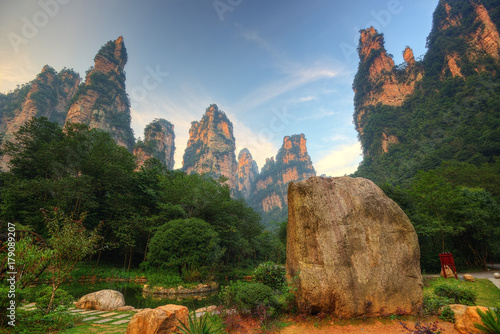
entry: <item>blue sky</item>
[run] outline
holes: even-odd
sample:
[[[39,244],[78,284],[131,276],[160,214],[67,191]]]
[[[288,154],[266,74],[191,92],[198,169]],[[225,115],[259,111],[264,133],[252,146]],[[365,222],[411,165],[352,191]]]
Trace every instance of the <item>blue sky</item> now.
[[[402,52],[407,44],[417,57],[426,53],[425,42],[431,28],[432,14],[439,0],[365,0],[343,1],[323,0],[295,1],[233,0],[146,0],[142,1],[106,0],[1,0],[0,5],[0,92],[5,93],[35,78],[46,63],[59,71],[64,67],[72,68],[84,77],[100,47],[108,41],[123,35],[129,58],[125,69],[127,76],[126,84],[132,107],[132,127],[136,137],[142,137],[144,127],[155,118],[164,118],[174,124],[176,136],[176,168],[180,168],[191,122],[200,119],[208,106],[215,102],[233,122],[237,151],[247,146],[261,169],[266,158],[276,155],[284,136],[302,133],[306,135],[309,154],[319,175],[338,176],[354,172],[362,157],[352,119],[354,109],[352,83],[359,60],[355,51],[359,36],[358,31],[372,25],[385,35],[386,48],[397,64],[402,62]]]

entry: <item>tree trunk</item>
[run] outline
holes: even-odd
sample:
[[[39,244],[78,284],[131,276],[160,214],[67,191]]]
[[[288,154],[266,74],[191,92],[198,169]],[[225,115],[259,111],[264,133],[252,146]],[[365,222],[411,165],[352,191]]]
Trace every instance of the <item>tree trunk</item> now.
[[[133,251],[133,247],[130,248],[130,253],[128,265],[127,271],[129,271],[130,270],[132,257]]]
[[[148,236],[146,244],[146,249],[145,247],[143,262],[147,261],[146,260],[147,254],[148,244],[150,239],[151,231],[149,231],[148,234]]]

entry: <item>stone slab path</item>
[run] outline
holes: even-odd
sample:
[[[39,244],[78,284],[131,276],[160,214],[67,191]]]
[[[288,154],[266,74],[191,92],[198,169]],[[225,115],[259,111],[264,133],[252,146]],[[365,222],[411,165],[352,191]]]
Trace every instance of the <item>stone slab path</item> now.
[[[118,325],[128,323],[134,315],[130,313],[112,312],[82,309],[70,308],[67,310],[72,313],[84,316],[82,321],[88,323],[100,324],[104,323],[114,325]],[[35,310],[36,308],[35,304],[31,303],[19,308],[28,311]]]

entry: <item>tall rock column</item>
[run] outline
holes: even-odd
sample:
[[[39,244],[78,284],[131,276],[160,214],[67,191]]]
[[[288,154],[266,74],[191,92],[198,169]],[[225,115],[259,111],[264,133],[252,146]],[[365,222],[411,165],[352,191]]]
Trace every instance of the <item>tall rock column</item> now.
[[[252,194],[255,183],[255,180],[259,173],[257,164],[253,159],[251,154],[247,148],[243,148],[240,152],[238,156],[238,189],[245,199],[248,199]]]
[[[19,109],[9,110],[0,104],[3,112],[0,121],[0,140],[4,142],[13,140],[15,133],[29,120],[33,117],[45,117],[50,121],[56,122],[63,126],[67,113],[67,105],[74,95],[78,88],[80,81],[79,75],[71,70],[65,69],[58,73],[51,67],[46,65],[34,80],[30,83],[29,90],[27,94],[22,102]],[[9,157],[1,154],[0,159],[0,169],[7,172]]]
[[[174,126],[173,124],[164,119],[156,119],[144,128],[144,140],[135,144],[133,152],[138,161],[138,167],[142,166],[147,159],[152,158],[156,158],[171,171],[174,167],[175,139]]]
[[[235,154],[235,139],[233,133],[233,126],[223,111],[219,110],[216,104],[211,104],[207,109],[200,122],[193,122],[189,133],[190,137],[183,158],[183,170],[187,173],[209,174],[215,177],[223,176],[227,178],[227,183],[234,194],[237,188],[237,177],[238,165]]]
[[[116,41],[110,41],[99,50],[98,54],[94,57],[95,64],[87,74],[85,84],[81,86],[74,97],[67,116],[66,122],[81,123],[89,125],[90,128],[96,128],[108,132],[118,145],[126,147],[131,153],[135,139],[130,124],[131,120],[130,111],[130,103],[125,88],[125,78],[124,67],[127,61],[127,54],[123,39],[123,37],[119,37]]]
[[[413,313],[423,300],[423,283],[420,267],[420,252],[417,235],[413,226],[402,209],[382,192],[371,180],[345,177],[333,178],[312,177],[304,181],[290,183],[288,190],[287,271],[291,277],[297,277],[298,290],[296,294],[299,308],[310,306],[313,312],[324,312],[338,317],[347,318],[363,316],[376,316],[403,312],[409,314]]]

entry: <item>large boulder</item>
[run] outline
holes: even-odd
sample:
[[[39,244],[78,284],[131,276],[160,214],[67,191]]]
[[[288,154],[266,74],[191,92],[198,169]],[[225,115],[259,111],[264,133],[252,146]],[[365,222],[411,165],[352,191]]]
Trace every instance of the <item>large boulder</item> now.
[[[111,311],[121,307],[125,306],[125,302],[123,294],[118,291],[107,289],[106,290],[102,290],[85,295],[79,299],[75,305],[75,307],[83,309],[89,309],[107,311]]]
[[[135,314],[130,321],[127,328],[126,334],[164,334],[177,332],[177,326],[180,325],[178,319],[185,324],[188,325],[188,316],[189,312],[187,307],[179,305],[168,304],[168,305],[158,307],[154,309],[147,308]]]
[[[480,317],[477,312],[477,309],[481,309],[482,312],[487,312],[489,308],[478,306],[466,306],[465,312],[460,312],[459,314],[455,313],[455,329],[459,332],[463,334],[478,334],[485,333],[481,330],[475,328],[474,324],[479,324],[484,325]]]
[[[347,318],[361,316],[376,316],[386,314],[413,313],[421,303],[423,298],[423,282],[420,267],[420,253],[417,236],[413,226],[401,208],[369,179],[344,177],[334,178],[312,177],[304,181],[290,183],[288,191],[287,266],[288,274],[296,279],[298,289],[296,293],[299,308],[310,308],[314,312],[324,312],[338,317]]]

